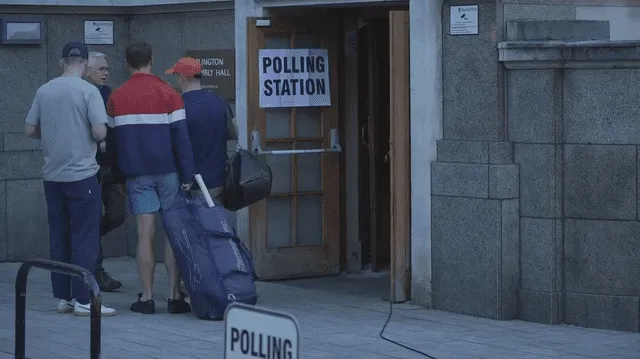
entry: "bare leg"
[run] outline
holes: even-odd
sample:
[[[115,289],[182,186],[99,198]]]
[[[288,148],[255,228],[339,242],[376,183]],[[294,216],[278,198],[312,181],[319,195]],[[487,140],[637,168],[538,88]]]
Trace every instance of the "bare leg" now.
[[[145,301],[153,299],[153,289],[155,268],[156,264],[154,252],[155,226],[155,214],[143,214],[136,217],[137,222],[138,234],[137,259],[138,270],[142,286],[142,296],[141,301]]]
[[[169,286],[168,299],[180,299],[180,272],[175,258],[172,249],[168,240],[165,242],[164,261],[168,277]]]

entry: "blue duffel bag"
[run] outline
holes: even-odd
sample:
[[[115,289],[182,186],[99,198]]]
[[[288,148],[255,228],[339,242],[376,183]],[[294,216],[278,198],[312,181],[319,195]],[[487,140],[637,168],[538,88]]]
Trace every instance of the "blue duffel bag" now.
[[[209,195],[200,176],[196,174],[196,179],[205,197],[191,198],[181,194],[171,207],[162,213],[162,221],[182,275],[183,280],[190,297],[193,312],[201,319],[222,320],[227,306],[234,301],[246,304],[255,305],[258,299],[255,281],[257,279],[250,252],[238,237],[228,218],[228,211],[223,207],[215,204]]]

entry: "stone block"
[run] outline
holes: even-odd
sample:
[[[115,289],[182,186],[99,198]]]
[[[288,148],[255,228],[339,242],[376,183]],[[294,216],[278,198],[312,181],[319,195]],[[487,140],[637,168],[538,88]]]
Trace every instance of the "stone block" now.
[[[43,157],[41,151],[19,151],[9,152],[5,151],[0,153],[0,180],[10,179],[30,179],[41,178],[42,176]]]
[[[55,78],[61,74],[61,68],[58,61],[63,47],[69,40],[74,39],[81,40],[84,35],[84,20],[97,20],[95,15],[66,15],[47,15],[47,22],[48,29],[47,36],[48,59],[47,74],[49,79]],[[110,15],[102,14],[98,20],[109,20],[114,21],[114,45],[88,45],[90,51],[97,51],[105,54],[109,65],[109,76],[108,85],[115,87],[120,85],[129,78],[130,72],[126,65],[125,53],[125,49],[129,42],[129,24],[124,16]],[[153,48],[154,56],[154,60],[159,49]]]
[[[518,305],[519,309],[518,318],[522,320],[546,324],[560,324],[563,320],[563,294],[560,292],[548,292],[532,290],[525,290],[523,289],[519,291],[519,298]]]
[[[471,141],[439,140],[437,143],[437,158],[438,162],[468,163],[481,164],[489,163],[489,148],[487,142]]]
[[[563,256],[562,219],[550,219],[522,217],[520,220],[520,258],[521,280],[521,289],[549,292],[562,291],[562,260]]]
[[[7,200],[6,191],[6,185],[5,181],[0,181],[0,262],[7,261],[7,247],[8,243],[7,232],[7,205],[6,198]]]
[[[635,332],[640,331],[640,299],[636,296],[614,296],[571,293],[564,293],[564,323],[583,327]]]
[[[501,236],[500,241],[501,254],[499,267],[500,273],[497,279],[498,287],[498,298],[497,319],[508,320],[517,318],[518,308],[517,304],[518,300],[518,290],[520,286],[520,234],[519,211],[519,199],[501,201]]]
[[[554,70],[510,70],[507,74],[507,107],[509,123],[508,128],[510,141],[525,143],[555,143],[555,132],[555,102],[556,91]]]
[[[519,164],[520,180],[520,199],[521,215],[527,217],[560,218],[562,214],[562,149],[560,145],[529,144],[516,144],[514,150],[514,161]]]
[[[517,164],[509,164],[505,165],[489,165],[489,198],[496,199],[511,199],[519,197],[519,168]]]
[[[499,104],[502,97],[498,84],[498,66],[496,66],[496,41],[494,32],[496,27],[496,3],[484,3],[479,5],[479,34],[475,36],[450,36],[449,21],[443,21],[442,65],[443,77],[443,112],[444,116],[443,131],[443,139],[460,140],[498,141],[503,139],[505,127]],[[443,19],[449,19],[450,6],[445,6],[443,10]]]
[[[511,319],[517,304],[515,300],[518,274],[517,268],[518,228],[517,200],[511,201],[501,201],[482,199],[432,196],[432,203],[432,272],[433,305],[434,309],[449,311],[464,314],[497,319]]]
[[[584,144],[638,144],[640,140],[640,108],[637,104],[637,94],[640,89],[640,69],[578,69],[574,70],[564,70],[564,117],[563,121],[565,142],[569,143]]]
[[[580,41],[603,40],[608,40],[610,35],[609,21],[585,20],[512,20],[506,22],[506,33],[508,41]]]
[[[640,222],[632,221],[602,221],[566,219],[564,225],[564,285],[567,292],[607,295],[616,296],[629,296],[640,297],[640,250],[637,250],[640,242]]]
[[[505,20],[576,20],[576,8],[573,3],[565,5],[553,1],[549,1],[553,4],[536,4],[531,1],[522,1],[522,3],[516,0],[516,1],[503,2],[503,15]]]
[[[503,142],[489,142],[489,164],[509,164],[513,163],[513,142],[501,141]]]
[[[488,198],[488,165],[472,164],[446,163],[433,162],[431,168],[432,194],[437,195],[484,198]]]
[[[6,214],[7,236],[7,261],[21,261],[31,257],[49,258],[49,242],[47,209],[42,180],[36,179],[22,180],[6,181]]]
[[[41,150],[41,144],[40,140],[30,138],[24,135],[24,133],[4,133],[3,147],[4,151],[22,151]]]
[[[637,216],[637,184],[636,165],[637,155],[635,146],[599,145],[565,145],[564,150],[564,213],[566,217],[588,219],[606,219],[635,220]]]

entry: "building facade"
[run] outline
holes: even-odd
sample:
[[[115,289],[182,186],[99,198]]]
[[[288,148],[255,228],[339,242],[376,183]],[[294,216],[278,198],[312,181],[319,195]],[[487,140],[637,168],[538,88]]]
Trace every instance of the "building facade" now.
[[[109,56],[113,87],[127,79],[123,50],[130,41],[143,40],[154,46],[154,71],[159,74],[185,53],[197,56],[210,67],[212,82],[235,106],[242,147],[270,151],[264,157],[274,172],[273,196],[236,214],[238,232],[252,250],[260,276],[271,280],[369,270],[390,272],[391,299],[398,302],[407,300],[437,309],[502,320],[514,319],[640,332],[640,254],[638,188],[640,130],[635,96],[640,62],[637,19],[640,8],[621,1],[555,0],[401,1],[319,0],[154,1],[25,0],[0,2],[0,19],[42,19],[44,37],[41,45],[0,45],[1,75],[10,93],[2,97],[0,171],[0,261],[15,261],[48,254],[46,215],[40,172],[41,158],[37,143],[22,136],[23,120],[37,86],[59,74],[57,58],[64,42],[87,35],[86,21],[113,21],[113,43],[89,46]],[[326,85],[322,106],[268,105],[261,98],[267,73],[265,61],[305,52],[323,55]],[[133,220],[105,240],[107,255],[133,255],[136,241]]]

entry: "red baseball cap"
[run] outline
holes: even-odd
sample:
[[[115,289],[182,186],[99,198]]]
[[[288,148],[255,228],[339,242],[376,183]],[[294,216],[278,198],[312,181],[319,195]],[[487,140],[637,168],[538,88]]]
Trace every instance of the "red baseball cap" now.
[[[201,73],[202,69],[201,65],[199,61],[193,58],[189,57],[183,57],[171,68],[165,71],[166,74],[180,74],[189,77],[193,77],[196,75]]]

